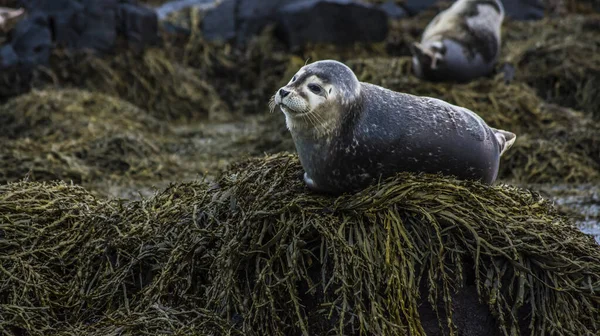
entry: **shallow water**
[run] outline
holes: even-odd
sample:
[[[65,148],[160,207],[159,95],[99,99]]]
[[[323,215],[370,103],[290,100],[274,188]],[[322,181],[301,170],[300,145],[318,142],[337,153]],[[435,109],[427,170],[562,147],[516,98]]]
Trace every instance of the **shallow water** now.
[[[583,185],[567,185],[545,186],[539,186],[534,189],[539,189],[547,197],[553,199],[558,206],[567,208],[575,213],[574,219],[579,228],[585,233],[590,234],[595,237],[596,241],[600,244],[600,185],[585,184]]]

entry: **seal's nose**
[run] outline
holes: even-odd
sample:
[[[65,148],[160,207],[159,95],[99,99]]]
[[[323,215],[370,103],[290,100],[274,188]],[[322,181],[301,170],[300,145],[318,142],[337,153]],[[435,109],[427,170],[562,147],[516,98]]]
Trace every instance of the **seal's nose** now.
[[[288,94],[289,96],[290,91],[287,91],[282,88],[282,89],[279,90],[279,93],[282,98],[285,98]]]

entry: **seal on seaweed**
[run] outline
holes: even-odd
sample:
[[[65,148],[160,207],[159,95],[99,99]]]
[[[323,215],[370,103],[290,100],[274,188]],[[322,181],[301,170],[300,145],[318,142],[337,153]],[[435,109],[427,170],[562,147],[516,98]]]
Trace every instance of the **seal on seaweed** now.
[[[452,6],[438,14],[428,25],[425,29],[420,43],[416,42],[411,45],[411,51],[413,55],[413,70],[416,76],[427,80],[438,81],[450,81],[465,82],[491,73],[497,61],[500,49],[501,27],[504,17],[504,9],[500,0],[458,0]]]
[[[306,65],[298,71],[287,85],[279,89],[270,102],[271,111],[278,105],[285,115],[287,125],[292,135],[302,165],[305,171],[304,180],[312,190],[333,193],[339,193],[357,190],[400,171],[447,174],[462,179],[480,180],[491,185],[497,177],[500,156],[511,147],[516,138],[515,134],[489,127],[478,115],[468,109],[453,105],[435,98],[417,96],[392,91],[379,86],[359,81],[352,70],[344,64],[334,60],[325,60]]]

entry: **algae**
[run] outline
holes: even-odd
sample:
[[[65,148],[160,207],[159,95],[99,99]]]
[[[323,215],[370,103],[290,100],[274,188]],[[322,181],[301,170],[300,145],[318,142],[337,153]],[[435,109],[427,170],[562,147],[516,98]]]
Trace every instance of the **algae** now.
[[[472,278],[479,297],[494,315],[504,335],[529,325],[533,334],[559,333],[588,334],[599,331],[600,247],[563,217],[539,194],[506,185],[493,187],[430,175],[401,174],[356,194],[333,198],[310,194],[301,179],[302,169],[296,155],[281,154],[234,164],[214,184],[199,182],[173,184],[150,198],[129,202],[96,198],[81,187],[64,183],[18,182],[0,186],[0,220],[3,280],[0,292],[5,307],[0,326],[15,333],[77,335],[157,333],[284,335],[327,333],[396,335],[405,333],[422,334],[419,304],[442,302],[442,313],[452,315],[452,294]],[[528,309],[529,315],[514,315],[520,309]],[[450,323],[441,318],[441,326]]]

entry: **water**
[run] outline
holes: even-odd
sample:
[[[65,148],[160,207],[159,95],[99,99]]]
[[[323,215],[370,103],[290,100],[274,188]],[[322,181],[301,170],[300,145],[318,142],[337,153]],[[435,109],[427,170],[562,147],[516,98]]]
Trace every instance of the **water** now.
[[[580,229],[585,233],[593,235],[598,243],[600,243],[600,185],[584,184],[586,185],[561,185],[545,188],[539,188],[558,204],[572,210],[580,216],[575,220]]]
[[[175,1],[168,2],[160,6],[155,9],[159,20],[165,19],[168,14],[190,7],[202,9],[208,9],[213,7],[219,4],[223,0],[173,0]]]

